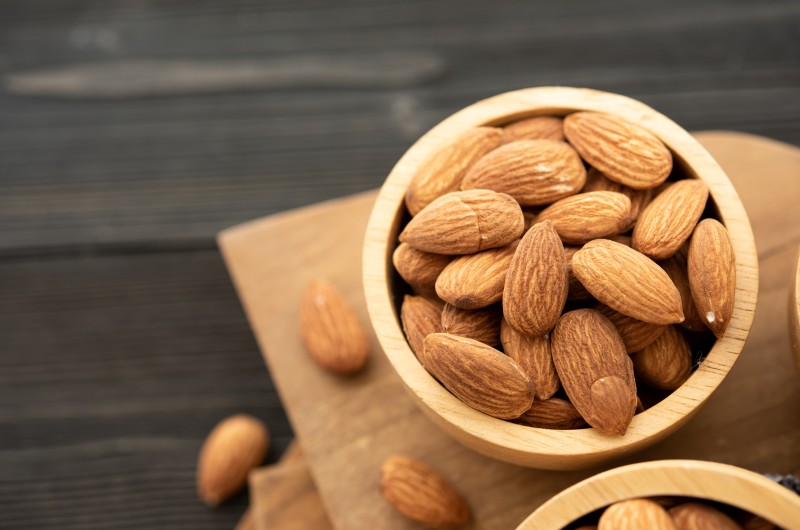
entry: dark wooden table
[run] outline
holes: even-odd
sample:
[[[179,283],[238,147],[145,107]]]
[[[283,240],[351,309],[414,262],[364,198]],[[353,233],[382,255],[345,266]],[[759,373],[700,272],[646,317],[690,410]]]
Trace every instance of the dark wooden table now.
[[[246,0],[0,0],[0,361],[0,528],[106,529],[111,528],[231,528],[247,503],[244,495],[218,511],[204,508],[194,494],[194,463],[201,441],[216,421],[233,412],[247,411],[267,421],[275,440],[270,459],[276,459],[293,436],[214,243],[216,231],[246,220],[378,186],[395,161],[418,135],[458,108],[501,91],[539,85],[589,86],[637,97],[691,129],[736,129],[800,144],[800,2],[784,1],[561,2],[397,1]]]

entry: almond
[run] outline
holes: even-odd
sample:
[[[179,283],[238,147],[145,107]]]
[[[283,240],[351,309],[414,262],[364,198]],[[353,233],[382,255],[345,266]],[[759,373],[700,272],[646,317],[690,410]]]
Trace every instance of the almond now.
[[[668,512],[655,502],[645,499],[634,499],[615,503],[604,511],[599,520],[598,530],[678,530]]]
[[[319,365],[334,373],[345,375],[355,372],[362,368],[366,362],[369,348],[367,337],[355,313],[337,287],[327,280],[317,279],[309,283],[302,298],[299,311],[299,320],[302,339],[307,350]]]
[[[574,274],[594,297],[614,310],[644,322],[664,325],[683,321],[682,305],[679,292],[666,273],[654,262],[642,254],[622,244],[607,240],[600,239],[589,242],[575,254],[572,261]]]
[[[565,430],[581,428],[587,426],[586,422],[574,406],[567,400],[556,398],[550,398],[542,401],[535,400],[532,407],[521,416],[516,421],[530,427]]]
[[[444,305],[440,303],[421,296],[406,295],[401,306],[401,320],[404,332],[410,347],[420,361],[422,365],[426,366],[423,356],[424,352],[423,343],[428,334],[441,332],[441,317]]]
[[[564,243],[571,244],[582,244],[591,240],[616,234],[624,230],[629,224],[629,220],[631,204],[627,196],[620,193],[600,191],[596,192],[583,193],[557,201],[543,210],[537,218],[537,222],[548,220],[552,222],[556,231]]]
[[[691,293],[688,275],[688,265],[685,251],[681,250],[672,257],[659,263],[668,275],[680,293],[685,320],[680,323],[681,327],[693,331],[703,331],[707,329],[695,306]]]
[[[606,114],[587,112],[577,112],[566,117],[564,121],[564,133],[568,140],[584,160],[604,174],[609,179],[634,189],[647,189],[654,188],[666,180],[672,169],[672,157],[670,152],[660,140],[646,129],[624,119]]]
[[[736,280],[735,257],[727,230],[722,224],[713,219],[705,219],[699,223],[695,229],[690,242],[688,254],[688,274],[691,292],[694,303],[703,321],[717,338],[721,338],[725,333],[733,314]]]
[[[552,116],[537,116],[514,122],[504,127],[504,139],[507,143],[519,140],[542,139],[561,141],[565,139],[563,131],[563,119]]]
[[[526,233],[519,244],[509,267],[503,294],[503,313],[508,323],[524,334],[535,336],[542,335],[551,330],[558,320],[565,303],[568,290],[568,282],[565,256],[562,243],[550,222],[543,222],[535,225]]]
[[[677,530],[742,530],[741,526],[728,516],[722,512],[708,505],[695,502],[688,502],[669,509],[669,514],[672,518]]]
[[[405,197],[406,205],[411,214],[415,215],[434,200],[447,193],[457,191],[466,172],[470,166],[502,143],[504,132],[500,129],[489,127],[477,127],[466,131],[453,140],[448,146],[434,153],[422,164],[412,179]]]
[[[549,140],[520,140],[500,147],[482,158],[467,172],[461,185],[462,189],[488,189],[509,194],[522,206],[531,206],[547,204],[576,193],[582,188],[586,180],[586,172],[583,163],[575,150],[566,143]]]
[[[200,452],[197,468],[197,489],[199,497],[209,506],[216,506],[227,500],[245,486],[249,471],[259,465],[265,458],[269,444],[269,434],[263,423],[249,415],[239,414],[227,418],[218,424],[207,437]]]
[[[675,183],[653,200],[641,214],[632,234],[632,244],[634,249],[656,260],[670,258],[687,241],[703,212],[708,196],[708,187],[704,182],[697,179],[686,179]]]
[[[380,486],[383,497],[396,509],[405,516],[412,520],[431,528],[449,528],[467,524],[471,518],[469,507],[464,499],[452,484],[431,468],[422,462],[404,455],[395,455],[388,458],[380,468]]]
[[[433,292],[437,278],[445,267],[451,262],[451,256],[429,253],[417,250],[405,243],[401,243],[393,254],[393,263],[398,273],[411,287],[420,292]]]
[[[657,339],[665,330],[666,326],[643,322],[622,314],[600,303],[596,308],[613,323],[619,333],[625,345],[625,349],[629,353],[635,352],[643,349]]]
[[[535,391],[534,385],[518,364],[509,357],[489,346],[474,340],[449,334],[441,333],[429,335],[424,341],[425,357],[430,365],[430,371],[445,387],[462,401],[473,408],[491,416],[502,419],[515,419],[532,407]]]
[[[500,322],[502,313],[499,304],[483,308],[472,310],[461,309],[449,304],[445,304],[441,317],[442,332],[469,338],[493,346],[500,343]]]
[[[530,336],[521,334],[504,320],[501,321],[500,336],[504,352],[519,365],[535,385],[536,391],[536,399],[545,400],[549,398],[559,390],[560,384],[551,355],[550,338],[546,336]]]
[[[474,309],[488,306],[501,300],[507,272],[517,245],[516,242],[506,246],[456,258],[443,269],[436,282],[435,286],[437,295],[443,300],[450,304],[463,309]]]
[[[558,375],[571,402],[589,424],[603,434],[624,435],[636,409],[636,385],[631,361],[626,352],[621,337],[612,323],[598,311],[586,308],[565,313],[559,320],[552,334],[551,341],[552,354]]]
[[[632,355],[635,375],[648,385],[663,390],[674,390],[681,386],[691,374],[692,362],[692,355],[687,339],[676,326],[667,326],[665,331],[649,345]]]
[[[589,300],[593,298],[580,281],[575,276],[572,270],[572,259],[574,255],[581,247],[577,246],[564,246],[566,264],[568,279],[568,294],[567,299],[571,301],[582,301]]]
[[[524,226],[524,218],[520,207],[515,200],[508,195],[487,190],[470,190],[450,193],[438,198],[417,214],[407,225],[398,239],[419,250],[440,254],[462,255],[507,245],[521,236]]]
[[[629,230],[636,222],[640,214],[653,198],[653,189],[641,190],[636,190],[613,181],[605,177],[601,172],[592,167],[587,173],[587,181],[582,192],[607,191],[621,193],[627,196],[631,203],[631,209],[629,217],[629,223],[624,230]]]

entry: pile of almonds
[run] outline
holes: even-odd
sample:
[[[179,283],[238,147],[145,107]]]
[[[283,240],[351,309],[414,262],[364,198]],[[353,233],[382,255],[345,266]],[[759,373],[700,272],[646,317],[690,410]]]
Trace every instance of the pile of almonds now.
[[[406,205],[411,217],[401,232],[393,258],[395,269],[410,288],[401,305],[401,320],[409,345],[427,371],[463,402],[491,416],[536,427],[566,429],[590,426],[607,435],[623,435],[636,411],[644,410],[636,388],[672,391],[685,383],[694,365],[691,343],[709,343],[702,335],[723,336],[732,316],[735,291],[735,258],[726,228],[713,217],[713,207],[706,207],[709,192],[705,182],[674,171],[670,149],[644,127],[611,115],[578,111],[563,118],[548,116],[530,118],[502,127],[477,127],[466,131],[422,164],[407,190]]]

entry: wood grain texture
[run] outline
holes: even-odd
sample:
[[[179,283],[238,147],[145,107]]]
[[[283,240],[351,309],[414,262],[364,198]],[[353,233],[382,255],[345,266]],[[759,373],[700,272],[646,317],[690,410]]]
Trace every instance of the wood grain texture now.
[[[791,341],[797,369],[800,373],[800,250],[798,252],[792,276],[795,285],[790,286],[789,312]]]
[[[257,530],[324,530],[332,528],[311,475],[308,464],[304,458],[297,458],[251,472],[249,480],[254,527]]]

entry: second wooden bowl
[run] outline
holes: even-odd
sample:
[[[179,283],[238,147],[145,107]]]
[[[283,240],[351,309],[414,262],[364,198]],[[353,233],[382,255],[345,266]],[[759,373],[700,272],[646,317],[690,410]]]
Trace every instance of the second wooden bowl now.
[[[790,289],[789,313],[790,321],[790,337],[793,349],[795,362],[798,371],[800,374],[800,250],[799,248],[795,261]]]
[[[758,287],[757,259],[752,231],[742,204],[728,178],[710,154],[684,129],[644,104],[623,96],[586,89],[544,87],[505,93],[469,106],[446,119],[427,133],[410,148],[395,166],[382,187],[368,223],[363,254],[363,272],[366,301],[374,330],[388,358],[421,409],[453,438],[479,452],[501,460],[525,466],[549,469],[575,469],[588,467],[648,446],[662,439],[685,423],[709,397],[726,376],[741,351],[752,324]],[[732,319],[724,337],[716,342],[703,362],[684,385],[653,407],[635,416],[626,435],[619,437],[602,436],[592,428],[562,431],[532,428],[493,418],[467,406],[440,385],[420,364],[407,343],[399,321],[395,291],[396,282],[391,258],[405,214],[404,197],[411,179],[421,163],[468,127],[502,125],[533,115],[565,115],[576,111],[594,111],[617,115],[644,126],[661,139],[672,152],[676,163],[687,173],[706,182],[722,222],[730,233],[736,260],[736,297]]]

